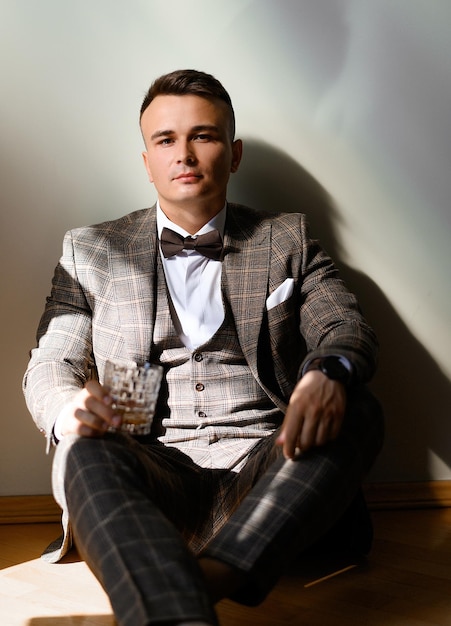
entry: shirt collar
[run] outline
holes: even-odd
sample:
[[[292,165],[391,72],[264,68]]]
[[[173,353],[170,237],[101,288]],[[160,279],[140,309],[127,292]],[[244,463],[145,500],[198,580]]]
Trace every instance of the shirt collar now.
[[[159,238],[164,227],[168,228],[178,233],[184,237],[192,235],[173,222],[165,215],[160,206],[159,201],[157,201],[156,213],[157,223],[157,231]],[[226,203],[221,211],[216,215],[198,231],[193,234],[197,235],[204,234],[216,229],[220,232],[221,236],[224,237],[225,223],[226,219],[227,203]]]

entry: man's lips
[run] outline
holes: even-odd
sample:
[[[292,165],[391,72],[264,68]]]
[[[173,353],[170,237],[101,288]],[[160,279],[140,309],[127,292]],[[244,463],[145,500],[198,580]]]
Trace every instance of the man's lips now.
[[[186,181],[190,181],[197,180],[201,178],[201,175],[193,172],[184,172],[174,177],[174,180]]]

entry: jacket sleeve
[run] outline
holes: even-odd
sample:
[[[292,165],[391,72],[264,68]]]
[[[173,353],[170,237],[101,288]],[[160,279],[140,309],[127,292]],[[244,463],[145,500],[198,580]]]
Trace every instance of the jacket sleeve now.
[[[378,344],[375,334],[363,316],[355,296],[347,288],[333,262],[316,241],[310,238],[305,216],[301,216],[302,257],[300,269],[301,274],[300,287],[300,329],[306,343],[307,355],[300,366],[299,375],[307,361],[321,356],[336,355],[345,357],[353,365],[355,383],[365,383],[373,376],[376,367]]]
[[[82,388],[89,377],[93,366],[92,351],[92,312],[83,288],[78,279],[71,232],[64,237],[63,254],[54,272],[51,294],[47,299],[45,308],[37,332],[37,346],[31,352],[31,357],[24,377],[23,388],[27,405],[40,431],[45,433],[49,446],[53,439],[53,426],[62,406],[66,403]]]

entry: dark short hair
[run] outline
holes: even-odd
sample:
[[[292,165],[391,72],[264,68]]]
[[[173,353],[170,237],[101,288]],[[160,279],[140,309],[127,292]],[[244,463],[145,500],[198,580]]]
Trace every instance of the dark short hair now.
[[[196,95],[211,100],[219,99],[227,105],[229,109],[231,118],[232,140],[235,133],[235,117],[231,99],[228,93],[220,82],[212,75],[196,70],[188,69],[186,70],[178,70],[161,76],[154,81],[147,92],[142,104],[140,111],[140,121],[144,112],[153,100],[160,95]]]

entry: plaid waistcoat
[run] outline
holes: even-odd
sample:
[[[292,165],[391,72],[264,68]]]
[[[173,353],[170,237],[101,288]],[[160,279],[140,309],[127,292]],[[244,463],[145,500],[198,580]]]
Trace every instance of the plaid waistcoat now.
[[[281,414],[254,378],[242,352],[238,339],[231,310],[224,295],[225,318],[221,326],[209,340],[193,352],[185,347],[177,334],[172,316],[176,314],[166,287],[162,265],[157,263],[157,287],[156,312],[153,339],[153,352],[165,368],[165,380],[162,386],[156,420],[162,434],[159,438],[163,443],[174,446],[190,456],[195,462],[203,467],[240,469],[252,447],[263,437],[272,434],[280,421]]]

